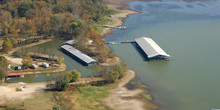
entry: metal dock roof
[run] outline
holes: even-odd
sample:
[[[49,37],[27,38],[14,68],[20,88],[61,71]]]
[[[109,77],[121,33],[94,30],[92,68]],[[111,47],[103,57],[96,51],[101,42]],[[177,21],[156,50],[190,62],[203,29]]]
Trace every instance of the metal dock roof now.
[[[66,44],[67,45],[73,45],[75,42],[75,40],[69,40],[65,42],[64,45]]]
[[[160,48],[151,38],[143,37],[142,37],[140,38],[135,39],[136,43],[141,47],[143,51],[147,54],[148,58],[154,58],[152,57],[162,56],[162,58],[167,58],[171,56],[169,55]]]
[[[89,64],[93,62],[98,62],[87,55],[78,50],[73,47],[69,45],[63,45],[60,47],[67,51],[73,55],[77,57],[86,63]]]

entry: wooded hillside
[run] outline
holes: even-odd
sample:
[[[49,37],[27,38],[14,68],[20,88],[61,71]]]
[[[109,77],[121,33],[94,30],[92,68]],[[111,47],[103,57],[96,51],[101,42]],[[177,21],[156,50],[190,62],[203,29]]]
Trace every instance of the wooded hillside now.
[[[33,37],[40,36],[44,36],[48,37],[53,36],[61,38],[70,39],[76,39],[76,47],[82,51],[94,57],[100,61],[104,61],[108,57],[112,57],[113,54],[110,51],[105,45],[103,39],[99,34],[97,25],[107,21],[109,16],[117,12],[113,9],[108,8],[103,4],[102,0],[7,0],[0,5],[0,31],[1,37],[7,37],[17,39],[15,40],[22,39],[27,39]],[[89,45],[88,41],[92,41]],[[91,48],[87,48],[90,46]]]

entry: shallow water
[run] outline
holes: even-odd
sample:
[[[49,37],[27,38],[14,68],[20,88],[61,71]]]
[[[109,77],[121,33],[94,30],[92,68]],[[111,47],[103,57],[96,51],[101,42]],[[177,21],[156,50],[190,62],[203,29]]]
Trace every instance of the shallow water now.
[[[109,45],[110,48],[124,61],[128,63],[128,67],[137,71],[137,78],[148,86],[155,101],[160,107],[161,110],[209,110],[215,108],[220,108],[220,90],[219,86],[220,80],[220,59],[217,58],[220,56],[220,12],[220,1],[191,2],[187,2],[167,0],[168,1],[156,2],[132,2],[128,3],[131,8],[142,12],[142,14],[131,15],[128,19],[125,20],[125,25],[129,29],[125,30],[114,30],[113,34],[106,37],[105,41],[115,41],[132,40],[139,37],[145,36],[153,38],[154,41],[171,56],[170,61],[150,62],[143,61],[145,56],[140,53],[134,44]]]
[[[56,51],[57,56],[59,54],[61,54],[64,58],[64,62],[67,66],[67,67],[66,71],[70,71],[74,69],[76,69],[80,72],[82,77],[84,77],[91,76],[92,74],[92,69],[91,69],[88,67],[82,65],[78,62],[76,61],[71,57],[67,55],[60,50],[60,46],[66,41],[64,40],[55,40],[48,42],[38,45],[34,47],[31,48],[33,48],[37,47],[41,50],[46,50],[50,49],[52,51]],[[36,82],[42,82],[51,81],[53,78],[53,74],[56,74],[54,73],[50,73],[46,74],[42,74],[30,75],[25,75],[24,78],[12,79],[7,82],[29,82],[27,83]]]

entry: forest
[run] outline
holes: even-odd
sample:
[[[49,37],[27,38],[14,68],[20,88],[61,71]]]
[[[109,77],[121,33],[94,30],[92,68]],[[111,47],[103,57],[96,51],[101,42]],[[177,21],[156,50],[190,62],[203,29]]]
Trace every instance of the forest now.
[[[118,12],[114,9],[109,8],[105,5],[104,5],[102,0],[8,0],[1,2],[0,9],[0,37],[9,39],[13,48],[20,45],[15,45],[23,41],[27,41],[31,42],[30,39],[36,40],[38,37],[39,39],[46,38],[51,38],[53,37],[63,39],[76,39],[75,47],[87,54],[91,56],[101,62],[104,62],[106,58],[114,57],[114,55],[108,48],[104,43],[103,38],[100,34],[100,27],[97,26],[107,22],[111,22],[110,16]],[[87,42],[92,41],[89,43]],[[8,43],[5,44],[9,45]]]

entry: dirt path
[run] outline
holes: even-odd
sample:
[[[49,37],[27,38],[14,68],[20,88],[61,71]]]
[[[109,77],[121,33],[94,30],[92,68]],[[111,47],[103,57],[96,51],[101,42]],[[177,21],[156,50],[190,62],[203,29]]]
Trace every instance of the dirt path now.
[[[125,87],[124,87],[128,82],[134,78],[135,78],[135,71],[131,70],[128,70],[126,75],[121,81],[116,88],[111,91],[112,92],[109,98],[104,99],[104,102],[109,106],[114,109],[123,110],[144,110],[144,104],[143,102],[139,100],[134,98],[136,96],[142,93],[143,93],[143,91],[139,89],[133,90],[129,90]]]
[[[23,84],[15,83],[17,84],[11,84],[7,86],[0,86],[0,105],[7,103],[7,101],[9,101],[17,99],[21,99],[32,98],[34,93],[42,91],[46,89],[46,84],[44,83],[40,83],[28,84],[27,83],[26,88],[23,88],[21,87],[23,87]],[[16,89],[17,88],[21,88],[23,89],[22,90],[22,91],[17,92]]]

